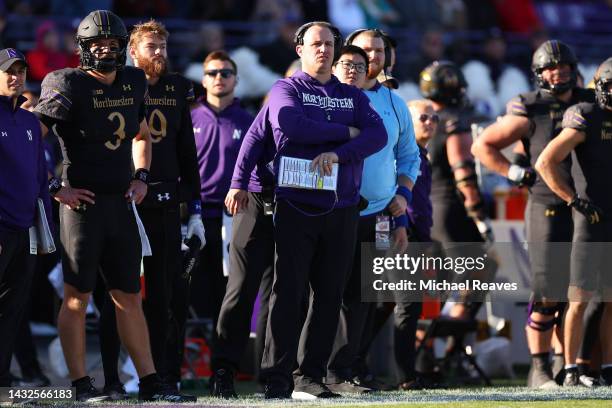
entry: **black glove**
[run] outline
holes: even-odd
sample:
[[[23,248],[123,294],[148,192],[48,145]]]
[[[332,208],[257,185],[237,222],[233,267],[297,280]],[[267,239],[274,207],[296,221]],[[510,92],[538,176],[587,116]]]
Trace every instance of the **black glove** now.
[[[508,179],[520,187],[526,186],[530,187],[534,185],[536,178],[536,173],[534,169],[530,167],[523,167],[516,164],[512,164],[509,169],[508,174]]]
[[[597,224],[602,220],[603,216],[603,211],[598,207],[586,199],[580,198],[576,193],[568,205],[575,209],[586,217],[587,221],[591,224]]]

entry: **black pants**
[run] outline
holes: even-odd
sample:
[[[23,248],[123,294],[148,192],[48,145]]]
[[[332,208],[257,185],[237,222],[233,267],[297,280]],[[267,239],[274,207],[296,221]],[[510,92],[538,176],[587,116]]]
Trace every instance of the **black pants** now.
[[[24,306],[20,325],[19,326],[17,338],[19,339],[15,345],[14,354],[20,368],[22,377],[26,379],[35,377],[42,374],[42,372],[38,359],[36,347],[34,343],[30,326],[31,303],[32,292],[26,297],[26,303]]]
[[[332,383],[339,383],[353,378],[358,356],[366,333],[370,333],[376,304],[361,302],[361,243],[375,243],[376,214],[359,218],[356,243],[355,254],[352,260],[352,266],[347,281],[343,296],[338,327],[332,353],[328,363],[327,382]]]
[[[358,354],[352,368],[352,375],[357,376],[365,376],[370,374],[366,363],[366,359],[371,345],[384,326],[390,315],[394,314],[394,355],[398,370],[400,383],[414,380],[416,376],[415,364],[416,360],[416,333],[418,322],[422,309],[422,302],[407,302],[403,299],[398,299],[397,303],[384,303],[379,305],[373,304],[367,317],[368,322],[361,341]],[[335,377],[336,382],[340,379]]]
[[[261,193],[249,193],[249,201],[247,209],[234,216],[232,227],[232,239],[229,252],[230,262],[230,273],[217,324],[217,342],[212,357],[212,369],[227,367],[237,370],[249,337],[253,307],[258,291],[262,294],[257,326],[257,352],[260,357],[267,323],[268,311],[268,302],[272,285],[274,258],[274,229],[272,216],[264,214],[264,201]]]
[[[213,322],[213,328],[216,327],[228,280],[223,274],[223,246],[222,231],[223,219],[219,217],[217,218],[203,218],[205,230],[206,245],[200,253],[200,261],[192,277],[191,286],[191,304],[199,318],[210,317]],[[213,342],[211,346],[214,349],[216,342],[216,334],[213,329]]]
[[[29,291],[34,271],[36,256],[29,254],[29,236],[28,229],[10,233],[5,233],[0,236],[0,244],[2,248],[0,254],[0,386],[5,387],[10,386],[10,376],[9,371],[15,343],[23,314],[23,310],[29,296]]]
[[[293,374],[293,378],[298,385],[303,379],[321,381],[325,375],[327,362],[331,352],[337,328],[341,301],[347,275],[353,260],[358,217],[357,207],[337,209],[323,216],[308,216],[282,199],[277,204],[275,216],[276,261],[265,347],[262,362],[262,376],[269,381],[281,381],[290,385],[292,381],[292,372],[298,354],[297,369]],[[300,311],[303,300],[306,296],[308,282],[311,288],[311,299],[307,317],[302,328],[300,324]]]
[[[432,200],[433,218],[433,224],[431,232],[432,240],[443,243],[452,242],[484,242],[472,218],[468,216],[464,206],[457,198],[446,200]]]
[[[171,300],[173,295],[172,290],[174,281],[181,272],[181,242],[180,219],[178,205],[164,208],[139,208],[139,214],[145,227],[152,251],[152,256],[143,258],[145,282],[145,295],[143,299],[143,308],[148,326],[152,355],[156,370],[160,375],[165,376],[169,370],[167,360],[175,361],[174,356],[167,356],[168,348],[167,344],[170,333]],[[101,310],[100,333],[101,351],[107,385],[116,373],[119,354],[119,339],[116,326],[115,311],[111,298],[106,294]],[[100,306],[99,299],[96,303]]]

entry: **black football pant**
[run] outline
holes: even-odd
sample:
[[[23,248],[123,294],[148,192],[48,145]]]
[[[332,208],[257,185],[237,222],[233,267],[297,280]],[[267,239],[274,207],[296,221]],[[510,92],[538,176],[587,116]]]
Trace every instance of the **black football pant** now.
[[[139,214],[145,227],[153,255],[143,258],[145,282],[145,292],[143,300],[143,308],[148,326],[152,355],[156,370],[160,375],[164,376],[168,373],[167,359],[173,359],[173,356],[167,356],[167,343],[169,336],[169,324],[171,313],[171,305],[173,282],[181,272],[181,242],[180,219],[178,205],[162,208],[139,208]],[[113,303],[107,293],[101,311],[100,332],[101,351],[107,385],[115,376],[111,373],[116,373],[120,348]]]
[[[29,234],[27,229],[14,232],[3,232],[0,236],[0,244],[2,248],[0,254],[0,387],[10,387],[10,375],[9,371],[13,352],[25,305],[30,295],[30,288],[35,267],[36,256],[29,253]]]
[[[321,382],[326,373],[326,366],[331,353],[338,323],[340,307],[347,275],[353,261],[358,220],[358,208],[354,207],[336,209],[324,215],[310,216],[304,213],[320,213],[322,209],[306,208],[297,209],[283,199],[277,203],[275,215],[276,260],[265,346],[261,368],[262,377],[269,382],[281,382],[290,386],[294,379],[296,384],[312,380]],[[307,284],[311,287],[310,307],[303,327],[300,318],[303,301],[307,296]],[[292,374],[296,359],[298,367]]]
[[[199,318],[210,317],[213,323],[213,333],[211,346],[214,350],[216,342],[216,333],[214,329],[216,327],[228,280],[223,273],[223,242],[222,235],[223,217],[208,218],[203,218],[205,230],[206,246],[200,251],[200,261],[193,274],[191,284],[191,304]]]
[[[248,207],[234,216],[232,227],[232,238],[229,250],[230,273],[216,328],[217,334],[217,343],[212,355],[212,364],[213,370],[226,367],[237,371],[249,337],[254,302],[259,291],[261,301],[257,324],[257,355],[261,358],[268,314],[268,302],[272,285],[274,258],[274,230],[272,216],[264,214],[264,201],[262,193],[249,193]]]

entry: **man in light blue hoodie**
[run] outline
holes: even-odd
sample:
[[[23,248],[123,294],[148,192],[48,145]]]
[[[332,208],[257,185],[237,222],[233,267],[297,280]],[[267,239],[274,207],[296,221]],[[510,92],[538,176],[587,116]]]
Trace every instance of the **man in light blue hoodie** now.
[[[373,243],[376,239],[376,228],[377,218],[381,216],[388,217],[393,229],[390,237],[395,251],[401,253],[405,251],[408,243],[407,234],[408,220],[407,207],[412,198],[412,189],[418,175],[420,163],[419,149],[416,143],[411,117],[403,100],[389,89],[378,82],[377,77],[390,61],[386,61],[388,54],[388,40],[385,34],[378,30],[357,30],[347,38],[347,42],[364,50],[368,57],[369,68],[363,89],[374,108],[383,120],[388,136],[388,142],[384,148],[366,159],[364,164],[360,194],[369,202],[368,207],[360,213],[354,262],[344,293],[339,326],[333,352],[328,365],[327,385],[334,392],[367,392],[378,385],[366,381],[357,369],[359,352],[364,340],[369,338],[368,334],[373,320],[375,304],[361,302],[361,243]]]

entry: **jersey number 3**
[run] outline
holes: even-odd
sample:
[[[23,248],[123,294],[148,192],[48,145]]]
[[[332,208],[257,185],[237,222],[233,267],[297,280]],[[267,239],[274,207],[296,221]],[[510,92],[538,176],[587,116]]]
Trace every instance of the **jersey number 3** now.
[[[125,120],[124,116],[120,113],[115,111],[109,114],[108,120],[113,122],[116,117],[118,120],[118,127],[113,134],[117,137],[114,143],[110,141],[105,142],[106,147],[111,150],[116,150],[121,144],[122,140],[126,138],[125,127]]]

